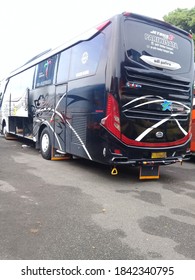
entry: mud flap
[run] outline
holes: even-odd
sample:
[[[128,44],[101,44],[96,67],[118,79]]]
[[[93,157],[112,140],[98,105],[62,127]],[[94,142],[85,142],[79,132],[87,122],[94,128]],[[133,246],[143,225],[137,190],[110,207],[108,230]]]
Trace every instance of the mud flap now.
[[[159,168],[161,167],[157,166],[151,166],[145,165],[140,167],[139,179],[159,179]]]

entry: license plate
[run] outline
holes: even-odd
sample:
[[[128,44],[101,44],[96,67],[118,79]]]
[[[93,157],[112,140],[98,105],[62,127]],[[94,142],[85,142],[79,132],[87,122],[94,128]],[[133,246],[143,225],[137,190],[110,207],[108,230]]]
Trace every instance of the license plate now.
[[[166,158],[167,157],[167,153],[165,152],[155,152],[157,153],[152,153],[151,159],[152,157],[153,159],[156,158]]]

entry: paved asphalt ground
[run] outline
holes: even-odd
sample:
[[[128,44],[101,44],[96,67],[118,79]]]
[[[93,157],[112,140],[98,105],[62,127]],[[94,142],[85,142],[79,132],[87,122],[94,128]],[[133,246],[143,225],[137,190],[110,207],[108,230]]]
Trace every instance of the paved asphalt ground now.
[[[21,148],[25,143],[18,141],[7,141],[0,136],[0,259],[46,260],[53,259],[61,260],[104,259],[118,260],[123,259],[145,259],[170,260],[195,259],[195,160],[170,166],[161,167],[161,175],[159,180],[148,181],[138,181],[138,169],[125,167],[120,168],[118,176],[111,176],[109,167],[79,159],[64,161],[47,161],[42,158],[39,152],[32,147]]]

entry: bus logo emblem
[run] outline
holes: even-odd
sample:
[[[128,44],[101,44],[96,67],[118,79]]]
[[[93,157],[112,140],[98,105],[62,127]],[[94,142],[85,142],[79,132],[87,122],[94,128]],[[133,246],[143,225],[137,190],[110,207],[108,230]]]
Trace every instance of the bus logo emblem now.
[[[164,134],[162,133],[164,132],[159,131],[157,132],[156,133],[156,137],[158,138],[162,138]]]
[[[162,111],[166,111],[167,110],[171,111],[172,109],[172,102],[170,101],[165,100],[161,105],[162,105]]]
[[[88,52],[84,52],[82,55],[82,56],[81,60],[82,64],[86,64],[86,63],[88,60]]]

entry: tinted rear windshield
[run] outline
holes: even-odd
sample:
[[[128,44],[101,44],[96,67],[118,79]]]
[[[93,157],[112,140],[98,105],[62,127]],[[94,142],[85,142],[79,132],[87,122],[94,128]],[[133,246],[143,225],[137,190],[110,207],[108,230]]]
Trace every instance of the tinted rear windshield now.
[[[171,30],[167,30],[158,26],[145,23],[133,20],[125,20],[124,24],[125,38],[125,46],[128,57],[132,60],[148,67],[154,68],[154,65],[151,64],[140,58],[140,57],[144,58],[153,57],[170,61],[175,63],[179,65],[176,70],[164,69],[160,69],[167,72],[170,71],[176,73],[186,73],[190,71],[191,64],[192,58],[192,45],[190,39],[182,37]]]

